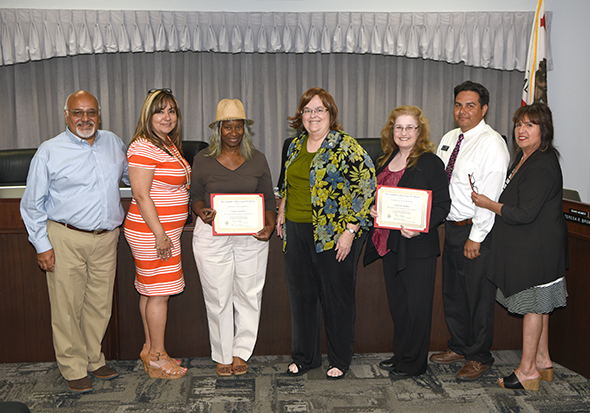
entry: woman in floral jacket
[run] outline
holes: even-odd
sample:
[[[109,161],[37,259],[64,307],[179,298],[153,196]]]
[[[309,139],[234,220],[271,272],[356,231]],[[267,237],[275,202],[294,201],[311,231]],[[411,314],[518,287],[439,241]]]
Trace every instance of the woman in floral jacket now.
[[[292,325],[292,362],[286,372],[291,375],[300,375],[321,365],[321,316],[323,313],[329,365],[327,379],[339,379],[344,377],[352,359],[354,343],[355,297],[356,267],[367,231],[371,224],[370,209],[374,199],[376,185],[375,170],[371,159],[355,139],[343,132],[337,120],[338,110],[331,95],[321,88],[313,88],[302,94],[296,115],[289,118],[291,127],[303,131],[290,145],[285,166],[285,176],[281,190],[282,199],[277,220],[277,233],[284,240],[285,271],[291,307]]]

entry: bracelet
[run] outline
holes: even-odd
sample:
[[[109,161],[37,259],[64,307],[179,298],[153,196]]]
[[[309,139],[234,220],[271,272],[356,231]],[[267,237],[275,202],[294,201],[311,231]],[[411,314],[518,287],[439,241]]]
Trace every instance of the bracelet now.
[[[347,227],[346,230],[347,231],[354,235],[356,234],[356,231],[354,229],[350,228]]]
[[[167,241],[169,241],[169,239],[167,235],[162,242],[158,244],[156,244],[154,248],[157,249],[158,249],[161,244]]]

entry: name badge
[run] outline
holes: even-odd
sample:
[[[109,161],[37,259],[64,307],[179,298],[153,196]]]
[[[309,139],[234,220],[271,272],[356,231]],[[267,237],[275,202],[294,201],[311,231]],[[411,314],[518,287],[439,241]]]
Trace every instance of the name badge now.
[[[443,145],[441,148],[442,151],[447,151],[449,148],[449,146],[447,145]]]

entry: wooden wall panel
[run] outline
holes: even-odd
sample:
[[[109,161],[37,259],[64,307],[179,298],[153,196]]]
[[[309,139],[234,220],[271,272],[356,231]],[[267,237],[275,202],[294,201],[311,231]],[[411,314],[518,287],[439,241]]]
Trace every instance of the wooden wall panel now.
[[[3,268],[1,272],[0,303],[0,330],[2,334],[0,341],[0,362],[46,361],[55,359],[52,343],[51,322],[48,293],[45,273],[37,265],[35,251],[29,243],[23,227],[23,232],[17,233],[0,233],[0,243],[3,254]],[[0,216],[4,212],[0,209]]]
[[[5,269],[0,272],[0,330],[4,333],[0,343],[0,362],[43,361],[54,360],[51,336],[49,305],[45,276],[37,266],[34,248],[30,245],[18,211],[19,200],[0,199],[0,217],[12,217],[0,221],[0,241],[7,258]],[[187,227],[182,236],[183,266],[185,274],[186,288],[183,293],[170,298],[166,342],[167,350],[175,357],[210,357],[210,350],[206,316],[201,287],[192,252],[192,227]],[[133,285],[135,268],[129,247],[121,232],[118,248],[118,264],[113,314],[103,346],[107,359],[137,359],[144,339],[142,326],[138,308],[139,296]],[[390,317],[384,285],[381,262],[377,261],[365,268],[359,263],[357,278],[357,291],[356,352],[390,352],[394,327]],[[281,241],[274,234],[270,241],[270,255],[264,292],[258,341],[254,353],[258,355],[289,354],[291,341],[290,310],[284,273]],[[519,318],[511,317],[498,304],[496,314],[494,349],[520,349],[522,336],[522,324]],[[431,350],[444,350],[449,336],[444,319],[441,288],[441,271],[439,258],[434,302]],[[130,200],[123,200],[126,208]],[[440,227],[441,242],[444,234]]]
[[[565,308],[556,309],[550,318],[550,325],[549,329],[550,337],[549,343],[551,356],[554,361],[590,379],[590,358],[587,354],[590,340],[590,235],[590,205],[572,201],[564,200],[563,211],[570,215],[571,210],[580,211],[585,218],[580,222],[567,221],[569,233],[568,241],[569,253],[569,268],[566,275],[566,280],[568,295],[567,304]]]

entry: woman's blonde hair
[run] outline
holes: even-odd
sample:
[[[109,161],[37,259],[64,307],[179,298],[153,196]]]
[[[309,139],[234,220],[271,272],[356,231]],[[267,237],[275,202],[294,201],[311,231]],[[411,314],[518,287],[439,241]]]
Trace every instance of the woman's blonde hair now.
[[[246,121],[242,120],[244,129],[244,133],[239,146],[240,155],[247,161],[251,160],[254,154],[255,148],[251,138],[252,135],[250,127]],[[221,128],[224,121],[217,121],[213,127],[213,133],[210,138],[209,146],[207,156],[215,158],[220,157],[222,149],[221,140]]]
[[[381,144],[383,152],[382,156],[378,158],[377,163],[378,167],[382,167],[394,151],[399,147],[395,144],[394,137],[394,127],[396,120],[399,116],[406,115],[412,116],[417,122],[418,130],[418,135],[417,140],[407,160],[407,169],[416,165],[418,159],[422,154],[427,152],[432,153],[435,151],[435,145],[429,139],[430,131],[429,122],[419,107],[413,106],[401,106],[391,111],[387,122],[381,132]]]
[[[169,89],[159,89],[154,91],[150,91],[144,101],[137,124],[135,132],[131,141],[132,142],[139,138],[144,138],[173,157],[166,144],[161,138],[157,136],[153,129],[152,122],[153,115],[169,105],[175,109],[177,117],[177,122],[175,127],[168,135],[171,141],[182,155],[181,130],[181,113],[177,101],[172,93]]]

